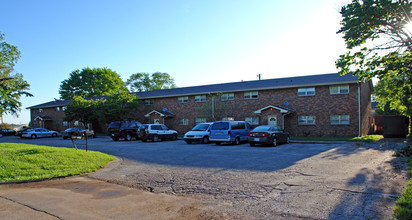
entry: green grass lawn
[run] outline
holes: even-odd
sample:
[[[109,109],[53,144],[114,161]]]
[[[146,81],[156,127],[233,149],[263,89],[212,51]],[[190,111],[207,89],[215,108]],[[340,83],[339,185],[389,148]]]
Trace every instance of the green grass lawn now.
[[[75,175],[94,171],[105,166],[110,161],[115,160],[114,157],[103,153],[91,151],[78,150],[67,148],[41,146],[28,144],[8,143],[0,143],[0,182],[21,181],[41,179],[45,179]]]
[[[395,219],[406,220],[412,219],[412,179],[410,179],[405,190],[403,191],[402,196],[397,200],[395,208],[394,206],[395,215]],[[408,175],[412,177],[412,156],[409,156],[409,162]]]
[[[291,137],[291,140],[299,140],[318,141],[345,141],[364,142],[369,142],[367,143],[375,142],[383,138],[383,136],[381,135],[366,135],[368,136],[356,137]]]

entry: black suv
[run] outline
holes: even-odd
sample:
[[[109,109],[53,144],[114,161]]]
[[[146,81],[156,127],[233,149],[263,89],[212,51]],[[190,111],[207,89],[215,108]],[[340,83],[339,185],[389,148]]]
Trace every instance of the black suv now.
[[[129,120],[123,119],[125,120],[116,121],[109,124],[108,128],[108,132],[111,137],[113,141],[117,141],[121,138],[124,138],[124,140],[129,141],[133,139],[131,138],[136,138],[137,141],[138,137],[138,133],[139,129],[142,124],[139,122],[133,120]]]

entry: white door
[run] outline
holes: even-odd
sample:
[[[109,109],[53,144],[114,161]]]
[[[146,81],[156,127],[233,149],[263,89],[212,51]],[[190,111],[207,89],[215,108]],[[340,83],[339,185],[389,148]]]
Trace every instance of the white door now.
[[[268,116],[268,125],[272,125],[276,126],[277,124],[277,116],[275,116],[271,115],[273,116]]]

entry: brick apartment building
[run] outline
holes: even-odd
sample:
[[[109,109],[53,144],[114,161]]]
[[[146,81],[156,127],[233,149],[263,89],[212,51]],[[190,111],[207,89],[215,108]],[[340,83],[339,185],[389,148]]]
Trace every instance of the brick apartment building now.
[[[196,123],[221,120],[244,120],[255,126],[267,124],[274,124],[284,128],[294,136],[352,136],[365,135],[369,133],[372,121],[371,102],[371,95],[373,88],[371,81],[359,82],[358,77],[348,74],[344,76],[337,74],[321,74],[318,75],[284,78],[239,82],[187,87],[136,93],[141,103],[135,114],[135,119],[143,123],[162,123],[182,134],[191,129]],[[78,122],[65,122],[63,108],[71,101],[67,100],[57,100],[30,107],[31,113],[32,126],[47,128],[60,131],[72,126],[78,126]],[[104,128],[93,128],[97,130],[104,130]]]

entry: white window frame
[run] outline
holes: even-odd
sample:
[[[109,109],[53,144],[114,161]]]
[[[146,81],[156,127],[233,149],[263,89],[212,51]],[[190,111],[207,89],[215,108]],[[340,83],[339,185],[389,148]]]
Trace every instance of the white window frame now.
[[[67,106],[63,106],[62,109],[64,112],[67,108]]]
[[[336,86],[332,86],[328,87],[330,88],[330,93],[331,95],[344,94],[349,94],[349,85],[338,85]]]
[[[246,117],[245,120],[247,122],[251,125],[259,125],[259,117]]]
[[[198,95],[196,96],[195,97],[195,102],[206,102],[206,95]]]
[[[189,125],[189,119],[186,118],[182,118],[178,120],[178,125],[183,126]]]
[[[63,121],[62,126],[64,127],[68,127],[68,121]]]
[[[180,96],[182,97],[178,97],[178,103],[188,103],[188,96]]]
[[[75,121],[74,124],[74,126],[79,126],[79,121]]]
[[[298,125],[315,125],[316,123],[316,117],[314,116],[298,116]]]
[[[41,108],[39,108],[39,113],[42,113],[43,111],[43,109]]]
[[[311,87],[309,88],[298,88],[298,96],[315,96],[315,87]]]
[[[154,104],[154,100],[152,99],[145,99],[145,105],[153,105]]]
[[[225,101],[234,100],[234,93],[223,93],[221,96],[221,101]]]
[[[206,118],[197,118],[196,117],[195,122],[196,125],[202,123],[206,123],[207,122]]]
[[[334,125],[349,125],[350,123],[350,115],[331,115],[330,118],[331,124]]]
[[[57,108],[56,106],[56,111],[60,111],[61,109],[62,108],[58,106]]]
[[[244,92],[244,99],[258,99],[258,91],[252,91],[250,92]]]

